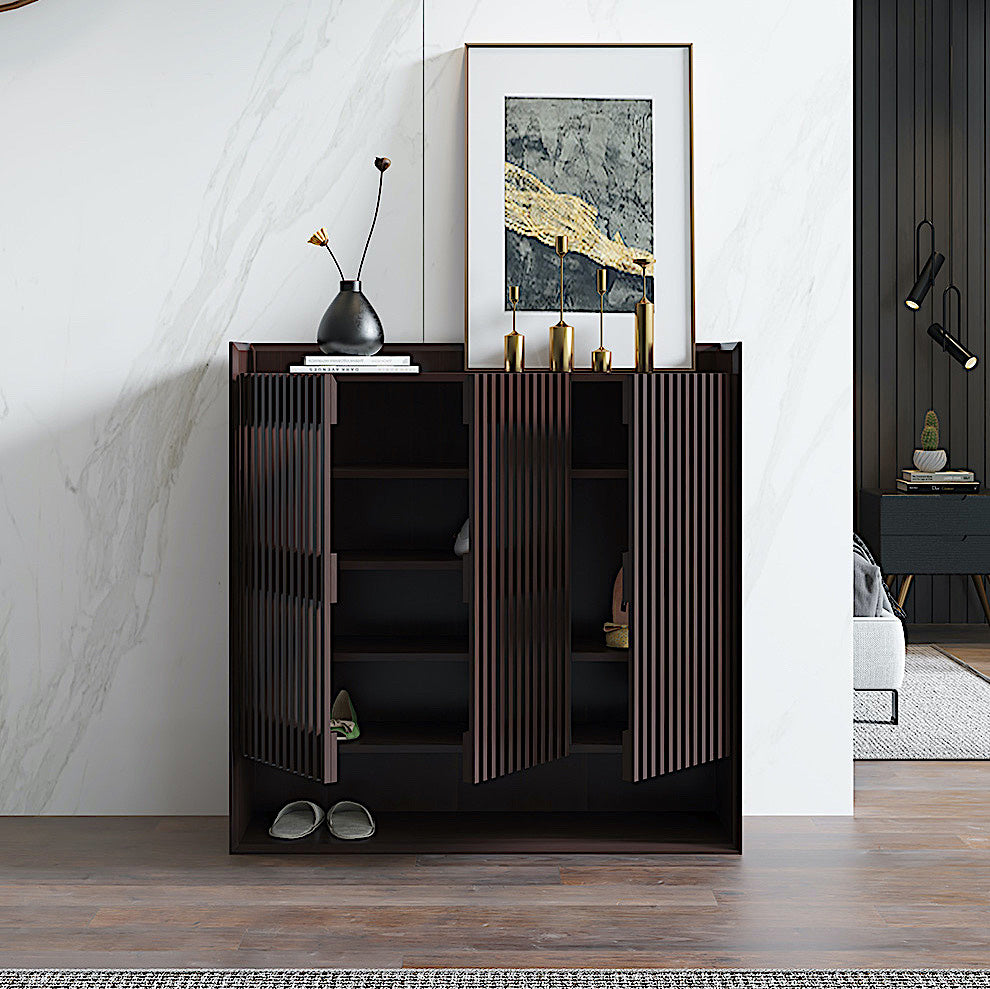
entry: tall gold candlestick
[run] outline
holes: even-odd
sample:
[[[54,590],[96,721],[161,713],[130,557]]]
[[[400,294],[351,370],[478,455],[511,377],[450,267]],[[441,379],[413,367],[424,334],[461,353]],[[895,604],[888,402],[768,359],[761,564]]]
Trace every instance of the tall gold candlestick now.
[[[568,250],[568,239],[566,235],[557,235],[555,243],[555,250],[559,258],[560,272],[560,319],[558,323],[550,327],[550,370],[571,372],[573,368],[573,356],[574,332],[573,327],[564,322],[564,257]]]
[[[592,369],[597,372],[611,372],[612,352],[604,347],[603,339],[604,329],[604,297],[607,290],[607,273],[605,268],[597,270],[597,290],[600,296],[600,337],[599,348],[592,351]]]
[[[516,311],[520,296],[519,285],[510,285],[508,289],[510,302],[512,306],[512,332],[504,336],[504,370],[511,372],[520,372],[524,370],[524,349],[525,337],[516,331]]]
[[[643,298],[636,304],[635,313],[635,362],[636,370],[640,372],[652,372],[654,364],[654,304],[647,299],[647,269],[651,263],[650,259],[638,258],[633,261],[641,267],[643,279]]]

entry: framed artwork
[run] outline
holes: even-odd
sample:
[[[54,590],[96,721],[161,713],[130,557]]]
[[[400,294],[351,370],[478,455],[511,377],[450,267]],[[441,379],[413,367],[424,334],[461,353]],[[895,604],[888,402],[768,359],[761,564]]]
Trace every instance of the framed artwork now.
[[[503,364],[503,338],[512,324],[508,286],[519,285],[518,328],[525,336],[526,368],[546,368],[549,363],[549,327],[559,317],[560,287],[555,237],[566,234],[564,308],[566,321],[575,327],[574,367],[589,367],[591,351],[598,346],[600,301],[595,272],[607,269],[603,346],[612,350],[615,370],[634,365],[634,308],[644,294],[644,275],[634,259],[651,258],[645,289],[647,298],[655,303],[655,368],[692,369],[694,358],[694,281],[692,122],[692,51],[690,45],[472,45],[466,47],[466,193],[465,351],[468,368],[500,368]]]

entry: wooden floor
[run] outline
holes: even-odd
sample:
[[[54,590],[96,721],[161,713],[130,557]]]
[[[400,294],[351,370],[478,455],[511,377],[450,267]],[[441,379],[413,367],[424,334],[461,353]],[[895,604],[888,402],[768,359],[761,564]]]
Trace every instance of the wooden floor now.
[[[856,817],[748,819],[743,857],[686,857],[516,856],[510,857],[372,856],[328,862],[307,857],[228,857],[225,820],[217,818],[0,818],[0,964],[9,966],[98,967],[351,967],[448,966],[535,967],[980,967],[990,965],[990,763],[858,763]]]
[[[990,646],[983,645],[957,644],[945,645],[941,647],[985,677],[990,679]]]
[[[990,628],[985,624],[972,624],[949,626],[908,626],[908,641],[912,643],[933,643],[963,662],[986,678],[990,679]]]

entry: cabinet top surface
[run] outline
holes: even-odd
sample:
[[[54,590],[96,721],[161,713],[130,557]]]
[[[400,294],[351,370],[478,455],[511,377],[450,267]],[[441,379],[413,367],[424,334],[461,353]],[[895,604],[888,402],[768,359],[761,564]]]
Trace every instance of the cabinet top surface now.
[[[864,495],[874,498],[933,501],[937,500],[959,502],[969,499],[982,499],[990,497],[990,491],[968,492],[933,492],[929,493],[919,492],[883,491],[875,489],[862,491]]]
[[[456,381],[482,374],[505,374],[501,368],[465,368],[463,344],[396,343],[384,345],[380,352],[384,355],[408,355],[421,369],[419,373],[410,374],[392,373],[378,375],[363,373],[346,373],[338,375],[318,371],[313,373],[340,380],[357,379],[379,381]],[[322,356],[313,343],[231,342],[230,347],[230,371],[232,379],[247,373],[289,373],[289,366],[301,364],[306,356]],[[695,349],[695,369],[671,370],[658,369],[656,373],[678,374],[739,373],[741,365],[741,345],[737,343],[715,344],[698,343]],[[640,373],[631,368],[617,368],[613,373],[600,373],[587,368],[577,368],[570,373],[574,379],[585,381],[605,381],[621,379]],[[555,373],[546,368],[534,368],[521,373]]]

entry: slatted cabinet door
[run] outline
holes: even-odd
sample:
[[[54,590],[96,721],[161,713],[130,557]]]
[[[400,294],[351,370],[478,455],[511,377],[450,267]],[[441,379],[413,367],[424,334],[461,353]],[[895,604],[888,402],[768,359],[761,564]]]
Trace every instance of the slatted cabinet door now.
[[[330,705],[330,621],[336,586],[336,561],[330,550],[330,440],[336,405],[336,383],[331,376],[268,373],[240,375],[237,379],[232,435],[235,484],[231,548],[233,573],[240,575],[231,588],[234,694],[241,702],[231,710],[240,723],[234,726],[244,757],[324,783],[336,782],[336,738],[327,731]]]
[[[469,731],[465,737],[465,777],[478,783],[567,756],[570,744],[570,559],[570,382],[568,374],[528,372],[524,374],[480,373],[473,375],[465,401],[472,432],[471,475],[471,621],[472,677]]]
[[[738,475],[733,432],[738,427],[738,389],[733,375],[712,373],[656,373],[630,375],[625,386],[630,446],[630,547],[623,576],[629,605],[629,727],[623,736],[624,777],[633,783],[729,756],[738,663]]]

